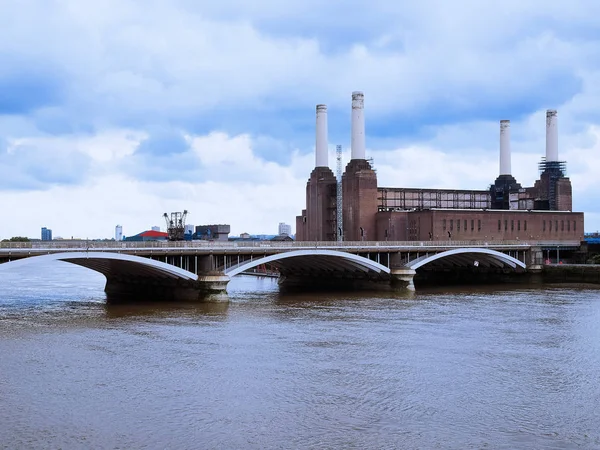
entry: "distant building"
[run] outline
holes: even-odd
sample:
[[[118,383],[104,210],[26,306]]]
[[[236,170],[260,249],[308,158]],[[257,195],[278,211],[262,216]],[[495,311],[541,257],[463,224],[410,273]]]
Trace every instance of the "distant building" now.
[[[280,235],[284,235],[291,236],[292,232],[291,225],[289,225],[285,223],[279,223],[278,230],[278,234]]]
[[[261,234],[257,235],[253,235],[251,236],[257,240],[266,241],[266,240],[270,240],[276,236],[277,235],[269,234],[270,235],[264,234]]]
[[[52,239],[52,230],[45,227],[42,227],[41,230],[41,240],[44,241],[51,241]]]
[[[238,236],[229,237],[228,240],[233,242],[238,241],[260,241],[259,237],[252,235],[248,233],[241,233],[238,238]]]
[[[189,236],[193,235],[195,230],[195,226],[191,224],[185,224],[184,229],[184,234],[186,237]]]
[[[271,241],[293,241],[293,238],[290,236],[286,234],[281,234],[279,235],[274,237],[269,240]]]
[[[205,240],[212,240],[227,241],[230,230],[230,225],[220,224],[215,225],[201,225],[195,227],[195,233],[193,236],[194,239]]]
[[[130,236],[123,239],[126,241],[166,241],[168,238],[168,233],[164,232],[156,231],[152,230],[148,230],[138,234],[134,236]]]
[[[151,229],[153,231],[161,232],[159,231],[161,231],[160,226],[152,226]]]
[[[115,228],[115,241],[122,241],[123,239],[123,234],[122,227],[121,225],[117,225]]]

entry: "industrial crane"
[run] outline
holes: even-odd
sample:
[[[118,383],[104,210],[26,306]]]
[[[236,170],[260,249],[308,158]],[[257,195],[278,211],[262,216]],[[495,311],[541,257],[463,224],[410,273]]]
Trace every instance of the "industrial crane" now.
[[[166,213],[163,214],[167,225],[167,229],[168,237],[169,241],[184,241],[185,221],[188,211],[184,210],[183,212],[172,212],[169,220],[169,215]]]

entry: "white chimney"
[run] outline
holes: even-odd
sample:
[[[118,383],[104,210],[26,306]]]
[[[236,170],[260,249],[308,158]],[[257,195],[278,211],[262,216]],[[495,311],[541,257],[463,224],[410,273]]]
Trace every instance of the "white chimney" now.
[[[510,120],[500,120],[500,171],[499,175],[511,175],[511,159],[510,136]]]
[[[316,160],[315,167],[328,167],[328,133],[327,110],[327,106],[322,104],[316,105]]]
[[[366,159],[365,144],[365,132],[364,109],[364,93],[356,91],[352,93],[352,105],[351,128],[351,160],[360,159],[362,160]]]
[[[557,118],[557,110],[547,110],[546,115],[546,161],[558,161],[558,141]]]

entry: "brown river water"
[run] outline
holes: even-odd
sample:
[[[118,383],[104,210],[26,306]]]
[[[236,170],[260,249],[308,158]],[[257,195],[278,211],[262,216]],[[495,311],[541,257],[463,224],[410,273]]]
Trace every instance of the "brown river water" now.
[[[0,271],[0,448],[125,449],[196,448],[200,449],[475,448],[600,448],[600,290],[592,286],[560,285],[421,289],[411,293],[340,293],[280,294],[275,280],[241,276],[229,283],[229,304],[171,304],[165,303],[106,305],[103,276],[58,262],[41,266]]]

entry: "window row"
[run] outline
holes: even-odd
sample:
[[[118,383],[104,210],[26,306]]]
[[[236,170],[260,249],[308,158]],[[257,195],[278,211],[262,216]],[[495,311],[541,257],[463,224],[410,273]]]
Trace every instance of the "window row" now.
[[[557,220],[551,221],[553,220],[548,220],[548,228],[549,232],[553,232],[553,223],[554,225],[554,231],[557,232],[559,231],[559,221]],[[560,222],[560,231],[565,231],[565,222],[566,224],[566,231],[569,232],[571,231],[571,221],[567,220],[568,221],[562,220]],[[572,228],[573,232],[577,231],[576,225],[576,221],[572,221]],[[543,222],[543,232],[545,232],[547,228],[546,219]]]
[[[456,230],[461,232],[461,219],[449,219],[449,231],[453,231],[456,222]],[[464,231],[468,231],[469,221],[465,219],[462,222]],[[475,220],[471,218],[470,223],[470,230],[472,233],[475,229]],[[447,225],[447,220],[443,218],[442,222],[442,226],[444,231],[448,230]],[[477,231],[481,231],[481,220],[477,220]]]
[[[442,219],[442,225],[443,231],[461,231],[461,229],[466,232],[470,229],[471,233],[475,231],[475,219],[466,220],[468,219]],[[543,220],[542,225],[542,232],[546,232],[547,230],[558,232],[560,227],[560,231],[565,231],[565,226],[567,232],[577,232],[576,221],[564,220]],[[528,231],[528,220],[518,220],[498,219],[497,226],[498,231],[512,232],[517,231]],[[481,220],[477,219],[477,231],[481,231]]]
[[[515,231],[515,220],[510,220],[510,232]],[[521,231],[521,220],[516,220],[517,226],[517,231]],[[502,221],[500,218],[498,221],[498,231],[502,231]],[[508,220],[504,219],[504,231],[508,231]],[[523,220],[523,231],[527,231],[527,220]]]

